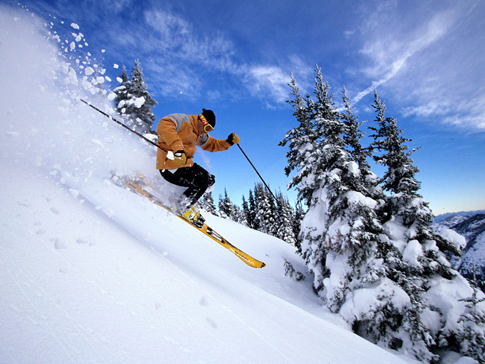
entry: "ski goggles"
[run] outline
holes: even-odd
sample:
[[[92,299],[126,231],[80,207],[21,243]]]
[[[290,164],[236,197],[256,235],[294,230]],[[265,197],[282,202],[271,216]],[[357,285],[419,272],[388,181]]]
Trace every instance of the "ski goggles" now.
[[[199,114],[198,116],[201,121],[202,122],[204,127],[203,129],[205,133],[208,133],[214,130],[213,126],[209,124],[204,115],[203,114]]]

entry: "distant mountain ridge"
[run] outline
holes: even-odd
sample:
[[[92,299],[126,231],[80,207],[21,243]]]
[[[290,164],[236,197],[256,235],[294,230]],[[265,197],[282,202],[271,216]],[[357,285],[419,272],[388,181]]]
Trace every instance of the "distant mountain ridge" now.
[[[447,214],[438,216],[447,216],[438,222],[439,225],[443,225],[455,231],[465,237],[467,244],[463,252],[462,257],[456,260],[455,267],[462,275],[469,279],[474,279],[474,272],[477,279],[482,290],[485,290],[485,210],[472,212]]]
[[[475,211],[465,211],[449,213],[441,214],[436,216],[434,220],[435,223],[440,223],[449,218],[453,216],[457,216],[466,217],[478,214],[485,214],[485,210],[477,210]]]

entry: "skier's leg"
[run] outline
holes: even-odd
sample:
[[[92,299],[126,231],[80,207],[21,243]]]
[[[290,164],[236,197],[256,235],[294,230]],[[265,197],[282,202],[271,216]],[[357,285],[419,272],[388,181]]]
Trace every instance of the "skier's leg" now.
[[[168,182],[178,186],[187,187],[183,194],[187,200],[187,204],[193,205],[200,199],[207,189],[215,183],[215,177],[208,172],[202,167],[195,163],[192,167],[180,168],[173,172],[169,170],[161,170],[162,177]]]
[[[207,189],[209,187],[213,185],[215,181],[215,177],[197,164],[195,164],[191,167],[181,168],[173,172],[168,170],[162,171],[161,174],[166,181],[179,186],[188,187],[177,203],[180,209],[180,213],[193,222],[192,220],[200,219],[198,222],[203,225],[203,218],[200,217],[200,213],[195,206],[196,202],[200,199]]]
[[[215,177],[203,168],[197,164],[194,164],[194,166],[190,168],[190,173],[186,174],[185,178],[189,185],[187,189],[184,193],[191,206],[195,205],[199,199],[203,196],[207,189],[215,183]]]

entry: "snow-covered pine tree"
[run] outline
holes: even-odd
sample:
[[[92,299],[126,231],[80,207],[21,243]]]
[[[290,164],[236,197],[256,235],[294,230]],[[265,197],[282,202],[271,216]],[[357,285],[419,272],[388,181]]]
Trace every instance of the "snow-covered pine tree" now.
[[[200,207],[209,213],[215,215],[215,216],[219,216],[219,214],[213,200],[212,192],[210,191],[205,193],[200,201]]]
[[[115,96],[113,100],[116,110],[120,115],[124,115],[126,111],[126,106],[129,99],[130,101],[130,96],[128,96],[128,76],[126,72],[126,68],[123,64],[122,69],[122,73],[117,79],[119,84],[113,91]]]
[[[259,225],[257,219],[256,221],[256,216],[257,210],[256,203],[253,192],[251,189],[249,192],[249,207],[250,217],[248,220],[249,224],[250,223],[249,227],[259,231],[260,226]]]
[[[358,117],[354,114],[354,110],[347,95],[345,86],[342,91],[343,97],[342,96],[344,107],[340,115],[341,120],[345,128],[345,133],[343,137],[344,140],[352,160],[356,162],[361,170],[370,171],[371,167],[367,160],[367,158],[371,156],[371,152],[369,150],[362,147],[361,140],[365,134],[361,129],[362,122],[358,121]]]
[[[115,106],[118,112],[127,119],[127,123],[134,128],[138,132],[147,134],[152,132],[151,128],[155,119],[152,109],[157,103],[148,91],[148,88],[143,77],[143,72],[137,59],[131,73],[131,80],[127,79],[125,67],[120,78],[122,82],[114,91],[116,95],[115,102]]]
[[[316,221],[312,222],[304,218],[301,225],[301,248],[298,252],[302,255],[310,272],[314,275],[313,288],[318,295],[323,289],[323,281],[328,272],[325,266],[325,249],[320,243],[325,233],[327,214],[327,206],[319,203],[321,199],[326,200],[326,196],[323,193],[319,196],[324,178],[324,171],[322,167],[323,149],[321,143],[322,136],[317,124],[314,104],[308,93],[305,99],[300,95],[300,90],[292,74],[290,85],[292,89],[293,100],[286,101],[293,106],[293,114],[298,123],[297,127],[290,130],[279,144],[283,146],[288,144],[289,150],[287,154],[288,163],[285,169],[287,177],[296,169],[296,174],[291,178],[288,188],[296,188],[298,192],[298,202],[303,202],[309,207],[306,216],[316,215]]]
[[[150,132],[154,121],[156,118],[152,111],[152,109],[157,103],[148,91],[148,88],[143,77],[143,73],[138,60],[136,60],[131,75],[131,84],[130,93],[132,94],[133,104],[128,106],[128,113],[135,123],[136,128],[138,125],[140,131],[146,133]]]
[[[244,218],[246,222],[246,226],[251,227],[253,226],[252,215],[250,210],[249,205],[243,194],[242,199],[242,212],[244,216]]]
[[[485,298],[477,286],[476,279],[470,283],[473,290],[472,296],[458,300],[465,303],[466,310],[462,313],[458,321],[460,325],[460,330],[456,337],[458,343],[462,343],[461,353],[464,355],[475,358],[481,363],[485,363],[485,354],[483,348],[485,348],[485,333],[483,329],[485,326],[485,313],[483,309],[483,304]],[[482,330],[477,328],[482,327]]]
[[[285,147],[288,143],[289,150],[286,155],[288,163],[285,169],[286,175],[289,176],[296,168],[297,174],[291,178],[288,188],[297,188],[298,192],[298,201],[305,201],[308,207],[311,202],[314,189],[314,183],[307,177],[314,174],[314,163],[320,159],[321,151],[318,149],[320,136],[316,127],[313,111],[313,103],[308,93],[305,99],[300,95],[300,90],[292,74],[289,85],[292,89],[292,94],[295,99],[286,101],[291,104],[293,108],[293,114],[299,124],[297,127],[289,131],[279,145]]]
[[[290,244],[295,246],[296,242],[296,237],[293,229],[293,225],[294,213],[289,202],[287,198],[285,198],[281,192],[276,194],[277,204],[277,212],[276,217],[278,222],[275,236],[280,239]]]
[[[361,141],[363,135],[357,118],[353,112],[344,88],[343,97],[344,109],[339,115],[343,128],[344,149],[349,153],[348,167],[342,166],[340,176],[344,193],[333,203],[329,205],[330,217],[335,216],[325,234],[325,240],[334,235],[332,225],[336,225],[341,236],[336,247],[332,246],[326,248],[326,266],[329,272],[329,278],[324,281],[326,304],[332,311],[337,312],[350,324],[355,332],[373,342],[385,347],[397,348],[403,340],[396,332],[405,314],[412,316],[406,309],[409,300],[402,288],[388,277],[388,269],[386,258],[393,247],[383,233],[383,227],[380,221],[385,197],[377,177],[371,170],[367,158],[372,155],[371,148],[362,148]],[[339,227],[338,217],[340,213],[340,221],[345,229]]]
[[[295,245],[297,247],[297,251],[301,254],[301,242],[302,238],[300,233],[301,229],[301,224],[303,220],[305,213],[301,201],[297,201],[294,212],[294,215],[292,220],[293,224],[293,232],[296,240]]]
[[[479,315],[467,315],[467,305],[460,300],[471,296],[473,291],[468,282],[456,271],[451,267],[449,253],[459,254],[462,247],[459,241],[454,241],[446,231],[434,232],[430,226],[433,216],[428,204],[418,192],[420,185],[415,176],[418,171],[410,157],[415,150],[409,151],[406,143],[411,140],[402,137],[402,130],[398,128],[396,118],[385,117],[385,106],[375,91],[375,101],[373,106],[377,113],[377,127],[372,127],[374,141],[372,146],[383,154],[374,157],[376,161],[387,168],[382,181],[383,188],[389,193],[381,219],[388,242],[383,260],[388,280],[392,283],[393,296],[385,295],[394,299],[394,304],[390,307],[393,314],[393,330],[382,331],[381,327],[367,324],[364,315],[362,334],[381,345],[393,346],[410,353],[423,362],[434,362],[439,361],[438,350],[451,350],[473,355],[475,359],[483,361],[483,346],[476,352],[470,349],[470,345],[476,338],[484,336],[484,327],[479,318],[485,313],[485,305],[482,301],[475,306]],[[466,317],[473,322],[462,320],[457,323],[457,317]],[[400,299],[396,300],[396,295],[399,291]]]
[[[265,199],[261,196],[264,194],[262,184],[255,183],[254,194],[254,224],[258,227],[257,230],[264,233],[268,233],[268,229],[265,223],[264,216],[265,216],[266,208],[263,208],[263,211],[260,210],[262,206],[260,201]]]
[[[265,188],[262,183],[256,183],[254,192],[255,200],[255,223],[258,227],[258,231],[271,235],[276,236],[277,226],[276,208],[274,200],[270,193]]]
[[[367,190],[366,195],[373,197],[380,201],[383,197],[382,188],[379,187],[379,178],[371,171],[371,167],[368,160],[373,155],[371,146],[364,148],[361,143],[361,141],[365,134],[361,129],[363,122],[358,121],[358,117],[354,113],[353,108],[347,95],[345,87],[343,89],[343,100],[344,108],[340,115],[340,117],[345,127],[344,139],[346,146],[346,148],[349,152],[352,160],[356,162],[359,167],[362,182]]]
[[[233,205],[232,216],[231,214],[230,219],[242,225],[247,226],[247,221],[242,209],[237,205]]]
[[[263,188],[265,200],[267,205],[269,205],[269,210],[265,217],[266,221],[266,224],[268,228],[268,233],[273,236],[277,236],[280,225],[280,218],[278,212],[277,204],[274,198],[272,193],[267,187]]]
[[[343,138],[345,142],[346,148],[349,151],[351,160],[357,163],[359,170],[360,178],[358,179],[359,184],[353,187],[368,197],[372,198],[379,203],[374,210],[378,215],[383,207],[385,198],[383,190],[380,185],[380,180],[377,175],[372,172],[368,159],[373,156],[373,146],[363,147],[361,141],[365,134],[361,129],[363,122],[359,122],[357,117],[353,111],[354,109],[351,104],[344,86],[342,99],[344,106],[343,110],[340,114],[340,118],[344,126],[344,134]]]
[[[224,198],[223,196],[219,196],[219,212],[220,216],[226,219],[231,219],[234,214],[234,206],[227,193],[227,191],[225,188],[224,193]]]
[[[316,101],[312,102],[307,98],[306,105],[302,106],[303,102],[294,83],[289,85],[293,88],[296,100],[292,102],[295,116],[300,123],[299,127],[289,132],[282,144],[290,142],[289,162],[287,172],[297,168],[297,173],[289,185],[298,187],[300,199],[305,198],[308,209],[301,226],[301,254],[314,277],[313,286],[315,291],[333,312],[339,312],[344,304],[348,302],[346,308],[350,308],[354,292],[378,284],[384,273],[381,265],[382,259],[377,248],[380,228],[374,212],[377,202],[364,194],[365,190],[362,186],[359,167],[345,148],[344,134],[345,127],[333,102],[328,83],[323,81],[321,72],[318,67],[315,88]]]

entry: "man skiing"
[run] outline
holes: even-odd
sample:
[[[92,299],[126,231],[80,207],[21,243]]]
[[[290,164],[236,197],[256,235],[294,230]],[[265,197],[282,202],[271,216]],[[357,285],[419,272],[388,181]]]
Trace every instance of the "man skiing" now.
[[[216,139],[208,135],[215,128],[215,116],[212,110],[203,109],[199,115],[171,114],[161,119],[158,124],[157,131],[159,135],[158,144],[163,149],[157,148],[157,166],[163,178],[170,183],[178,186],[187,187],[183,194],[175,202],[175,211],[198,227],[203,227],[204,219],[195,205],[209,187],[215,183],[215,177],[192,160],[197,146],[209,152],[214,152],[227,150],[233,145],[239,143],[240,139],[235,133],[231,133],[227,139]]]

